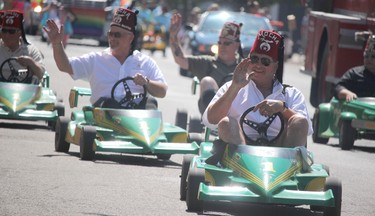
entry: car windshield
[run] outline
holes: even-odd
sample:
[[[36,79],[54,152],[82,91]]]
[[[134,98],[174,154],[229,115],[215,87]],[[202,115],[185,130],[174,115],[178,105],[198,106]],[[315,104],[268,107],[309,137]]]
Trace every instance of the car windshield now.
[[[211,13],[206,16],[200,27],[200,31],[207,32],[215,32],[219,33],[220,29],[221,29],[225,22],[230,21],[237,23],[242,23],[243,25],[241,29],[241,34],[248,35],[256,35],[258,31],[262,29],[266,30],[270,30],[270,26],[265,18],[253,16],[245,13],[235,13],[222,12],[218,13]]]

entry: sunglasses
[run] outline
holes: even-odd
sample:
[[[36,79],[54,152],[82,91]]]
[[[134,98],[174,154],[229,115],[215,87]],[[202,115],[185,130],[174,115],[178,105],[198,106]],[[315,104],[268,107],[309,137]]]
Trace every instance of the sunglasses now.
[[[20,30],[17,29],[1,29],[1,32],[4,33],[10,34],[14,34]]]
[[[259,62],[259,58],[261,63],[261,64],[267,67],[268,66],[272,63],[274,63],[272,62],[274,61],[269,58],[265,58],[265,57],[260,58],[260,57],[255,55],[251,55],[250,58],[251,63],[254,64]]]
[[[219,41],[217,42],[219,46],[220,45],[228,46],[234,43],[235,42],[229,42],[231,41],[223,42]]]
[[[124,35],[119,32],[114,32],[108,31],[107,34],[109,37],[120,38]]]

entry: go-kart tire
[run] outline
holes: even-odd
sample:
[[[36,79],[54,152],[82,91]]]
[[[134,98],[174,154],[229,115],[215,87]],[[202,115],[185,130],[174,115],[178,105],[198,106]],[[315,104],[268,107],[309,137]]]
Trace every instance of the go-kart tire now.
[[[157,159],[164,160],[169,160],[171,158],[171,154],[157,154],[156,157],[157,155]]]
[[[199,168],[194,168],[190,170],[189,169],[187,184],[186,200],[187,208],[190,211],[202,211],[203,209],[203,202],[202,200],[198,200],[198,192],[200,183],[205,181],[204,174],[204,170]]]
[[[95,153],[93,149],[94,141],[96,137],[96,128],[93,126],[83,126],[82,131],[82,133],[80,139],[80,159],[83,160],[93,160],[95,155]]]
[[[186,200],[187,186],[187,178],[191,162],[194,156],[195,155],[190,154],[186,154],[188,155],[184,155],[183,158],[181,171],[180,180],[180,200],[184,201]]]
[[[68,124],[70,120],[68,117],[61,116],[63,117],[59,117],[56,122],[55,139],[55,151],[58,152],[63,152],[67,153],[68,152],[70,147],[70,143],[66,142],[65,138],[66,136],[68,125]]]
[[[65,114],[65,108],[63,104],[64,103],[58,102],[55,106],[55,110],[57,111],[58,117],[66,115]],[[54,131],[56,130],[56,121],[54,120],[50,120],[52,121],[48,121],[48,125],[51,130]]]
[[[187,129],[187,125],[188,113],[186,110],[182,110],[178,109],[176,114],[175,125],[176,126],[177,126],[185,130]]]
[[[56,112],[57,110],[58,116],[64,116],[65,114],[65,107],[63,103],[62,102],[57,102],[59,103],[56,103],[55,108]]]
[[[188,132],[191,133],[203,133],[204,129],[204,127],[202,123],[201,122],[201,118],[196,116],[192,117],[190,117],[189,122]]]
[[[331,189],[332,190],[335,201],[334,200],[335,206],[333,207],[325,207],[324,210],[324,216],[340,216],[341,214],[342,194],[342,185],[341,181],[336,178],[329,177],[326,181],[325,190],[327,190]]]
[[[188,136],[188,141],[189,143],[196,142],[199,146],[204,140],[204,139],[202,135],[202,133],[189,133]]]
[[[320,108],[316,109],[313,118],[313,131],[314,131],[312,135],[313,142],[316,143],[323,144],[327,144],[329,140],[329,138],[325,138],[319,137],[318,130],[319,132],[319,124],[320,124],[319,120],[320,116],[319,117],[320,110],[318,109]]]
[[[353,148],[354,142],[357,138],[357,132],[351,125],[351,120],[342,120],[340,125],[339,138],[339,144],[342,150],[349,150]]]

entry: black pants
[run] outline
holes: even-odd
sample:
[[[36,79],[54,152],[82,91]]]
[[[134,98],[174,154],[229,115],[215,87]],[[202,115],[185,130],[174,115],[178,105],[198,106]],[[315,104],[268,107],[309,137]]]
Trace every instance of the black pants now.
[[[204,112],[211,101],[215,95],[216,94],[215,90],[211,89],[209,89],[202,93],[202,94],[198,101],[198,107],[201,114],[203,115]]]

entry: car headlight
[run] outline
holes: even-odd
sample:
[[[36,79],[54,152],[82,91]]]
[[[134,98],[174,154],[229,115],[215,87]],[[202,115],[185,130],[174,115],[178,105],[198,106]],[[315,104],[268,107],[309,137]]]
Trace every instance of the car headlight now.
[[[210,51],[216,55],[217,53],[218,55],[218,46],[219,45],[215,44],[211,46]]]

